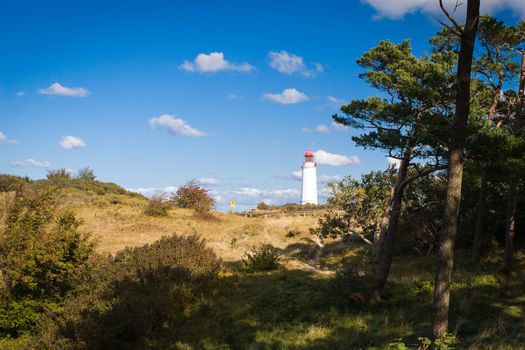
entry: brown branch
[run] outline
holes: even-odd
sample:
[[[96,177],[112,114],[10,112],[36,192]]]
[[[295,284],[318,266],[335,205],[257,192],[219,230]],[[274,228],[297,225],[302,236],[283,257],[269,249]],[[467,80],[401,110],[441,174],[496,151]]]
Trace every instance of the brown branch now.
[[[446,28],[453,34],[460,38],[461,38],[461,33],[460,33],[453,28],[448,25],[439,19],[437,19],[437,22]]]
[[[446,169],[447,165],[439,165],[435,166],[431,166],[421,170],[417,169],[417,174],[415,174],[406,178],[402,183],[400,187],[402,189],[408,185],[411,182],[421,177],[437,171]]]
[[[459,34],[460,32],[460,37],[463,33],[463,30],[460,25],[456,22],[446,9],[444,6],[443,1],[444,0],[439,0],[439,4],[442,11],[452,24],[455,29]],[[459,5],[459,2],[457,1],[456,0],[456,5],[454,11],[454,13]]]

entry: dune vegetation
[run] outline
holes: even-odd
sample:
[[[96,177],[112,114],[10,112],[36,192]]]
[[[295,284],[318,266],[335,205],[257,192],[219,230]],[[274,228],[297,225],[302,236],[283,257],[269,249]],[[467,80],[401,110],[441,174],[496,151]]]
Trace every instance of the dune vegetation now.
[[[145,215],[149,200],[139,195],[118,191],[98,192],[61,184],[50,188],[57,199],[56,213],[71,212],[80,224],[74,231],[94,244],[93,250],[76,277],[71,277],[76,285],[68,288],[61,298],[29,306],[38,316],[19,332],[8,331],[4,320],[1,347],[6,349],[29,348],[41,349],[70,348],[194,349],[263,348],[317,349],[360,348],[424,348],[430,324],[435,256],[400,250],[396,254],[382,301],[372,304],[366,299],[374,283],[369,245],[356,237],[321,238],[310,231],[318,226],[318,220],[329,212],[325,209],[307,212],[271,209],[266,215],[244,215],[213,212],[207,220],[195,215],[194,210],[170,207],[165,217]],[[518,252],[516,268],[510,276],[501,273],[501,256],[490,251],[479,265],[471,265],[467,250],[459,249],[452,287],[451,324],[454,333],[443,348],[522,348],[525,334],[525,275],[525,256]],[[246,269],[246,254],[266,243],[277,251],[277,268],[265,271]],[[16,195],[11,191],[2,193],[2,217],[6,217]],[[40,190],[48,187],[41,181],[30,184]],[[15,311],[10,317],[21,317]]]

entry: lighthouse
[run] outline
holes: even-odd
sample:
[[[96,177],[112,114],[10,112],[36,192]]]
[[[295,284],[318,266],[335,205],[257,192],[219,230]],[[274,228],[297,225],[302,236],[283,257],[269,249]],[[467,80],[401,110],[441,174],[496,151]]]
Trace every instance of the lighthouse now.
[[[302,167],[302,187],[301,204],[318,204],[317,191],[317,186],[316,165],[313,152],[309,148],[304,155],[304,161]]]

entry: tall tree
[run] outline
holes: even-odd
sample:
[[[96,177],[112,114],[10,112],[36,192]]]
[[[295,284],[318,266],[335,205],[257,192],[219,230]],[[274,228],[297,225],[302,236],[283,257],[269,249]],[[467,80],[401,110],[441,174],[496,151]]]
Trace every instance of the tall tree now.
[[[486,143],[488,136],[500,137],[498,130],[505,120],[506,108],[502,108],[503,90],[503,85],[513,79],[517,73],[518,67],[514,61],[515,53],[512,49],[515,35],[514,28],[507,26],[502,22],[490,16],[482,16],[479,21],[478,36],[481,49],[481,54],[474,60],[473,69],[476,78],[480,80],[478,86],[486,89],[488,101],[485,106],[486,110],[479,132],[486,134],[480,138]],[[476,263],[479,259],[482,246],[485,239],[484,234],[484,224],[487,190],[489,179],[488,169],[497,157],[494,153],[502,151],[487,147],[477,147],[484,150],[476,160],[480,167],[480,184],[474,228],[474,240],[472,250],[472,260]],[[485,161],[490,158],[490,162]]]
[[[515,138],[519,138],[522,133],[524,127],[523,122],[525,99],[525,22],[521,21],[516,29],[516,50],[521,54],[521,68],[516,96],[512,104],[513,115],[513,119],[509,127],[510,132]],[[516,171],[510,171],[509,180],[509,185],[506,223],[505,238],[504,271],[508,273],[511,271],[514,251],[515,221],[516,215],[517,189],[519,180]]]
[[[373,97],[363,100],[355,100],[340,108],[344,115],[333,115],[334,120],[341,124],[368,131],[352,138],[357,145],[368,148],[385,150],[389,156],[399,161],[396,179],[392,185],[382,218],[380,228],[374,238],[374,253],[377,263],[377,286],[371,294],[373,300],[380,298],[389,273],[404,189],[411,181],[442,168],[444,144],[449,126],[448,121],[453,99],[453,88],[454,81],[452,56],[440,54],[418,58],[414,56],[409,42],[405,40],[397,45],[387,41],[383,41],[360,57],[356,62],[367,71],[359,75],[373,87],[385,94],[387,98]]]
[[[453,120],[448,152],[448,180],[442,224],[439,240],[437,268],[435,282],[432,316],[432,335],[434,339],[440,338],[447,330],[448,326],[449,303],[450,299],[450,285],[454,260],[454,245],[458,222],[464,161],[463,155],[470,109],[471,72],[474,48],[479,18],[480,0],[468,0],[466,22],[464,26],[460,26],[447,11],[443,4],[443,0],[438,1],[444,13],[448,17],[452,24],[451,30],[460,36],[460,46],[456,76],[455,115]]]

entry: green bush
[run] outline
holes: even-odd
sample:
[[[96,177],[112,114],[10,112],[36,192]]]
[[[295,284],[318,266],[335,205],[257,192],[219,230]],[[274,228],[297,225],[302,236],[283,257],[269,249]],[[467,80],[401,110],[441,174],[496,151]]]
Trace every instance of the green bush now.
[[[247,252],[245,254],[245,258],[242,260],[245,270],[252,272],[259,271],[268,271],[277,269],[279,266],[279,250],[276,248],[268,244],[264,244],[257,247],[252,247],[251,253]]]
[[[17,176],[12,175],[0,174],[0,192],[5,192],[14,191],[18,189],[21,185],[27,184],[31,181],[26,177],[24,178]]]
[[[188,237],[171,236],[163,238],[153,244],[135,248],[127,248],[117,254],[114,259],[98,259],[87,272],[85,280],[79,287],[75,296],[71,297],[64,306],[63,314],[48,312],[37,328],[31,346],[35,348],[110,349],[125,349],[148,348],[165,349],[170,348],[184,336],[183,328],[191,316],[207,310],[217,285],[220,262],[213,251],[205,246],[204,241],[194,234]]]
[[[175,206],[182,208],[194,209],[196,214],[200,216],[206,217],[213,208],[215,204],[215,200],[209,195],[208,190],[200,186],[193,180],[188,182],[184,185],[179,188],[173,198]]]
[[[151,198],[146,206],[144,210],[144,214],[149,216],[158,217],[163,217],[168,216],[168,212],[171,206],[170,204],[165,201],[165,196],[161,194],[162,195],[156,195]]]
[[[259,210],[267,210],[271,209],[271,206],[268,204],[264,202],[260,202],[260,204],[259,202],[256,208]]]
[[[59,306],[68,292],[75,287],[93,249],[93,245],[77,231],[81,222],[70,211],[60,212],[57,208],[57,201],[51,189],[35,191],[26,186],[17,190],[14,198],[8,206],[5,221],[5,229],[0,236],[0,273],[3,283],[0,287],[0,316],[0,335],[16,337],[30,329],[45,308],[55,308]]]
[[[96,177],[93,170],[91,168],[87,167],[86,167],[78,170],[78,172],[76,178],[82,180],[93,181],[97,178]]]
[[[61,187],[65,186],[69,183],[72,178],[71,174],[67,169],[61,168],[62,169],[52,170],[48,171],[47,176],[47,180],[52,184],[56,186]]]

